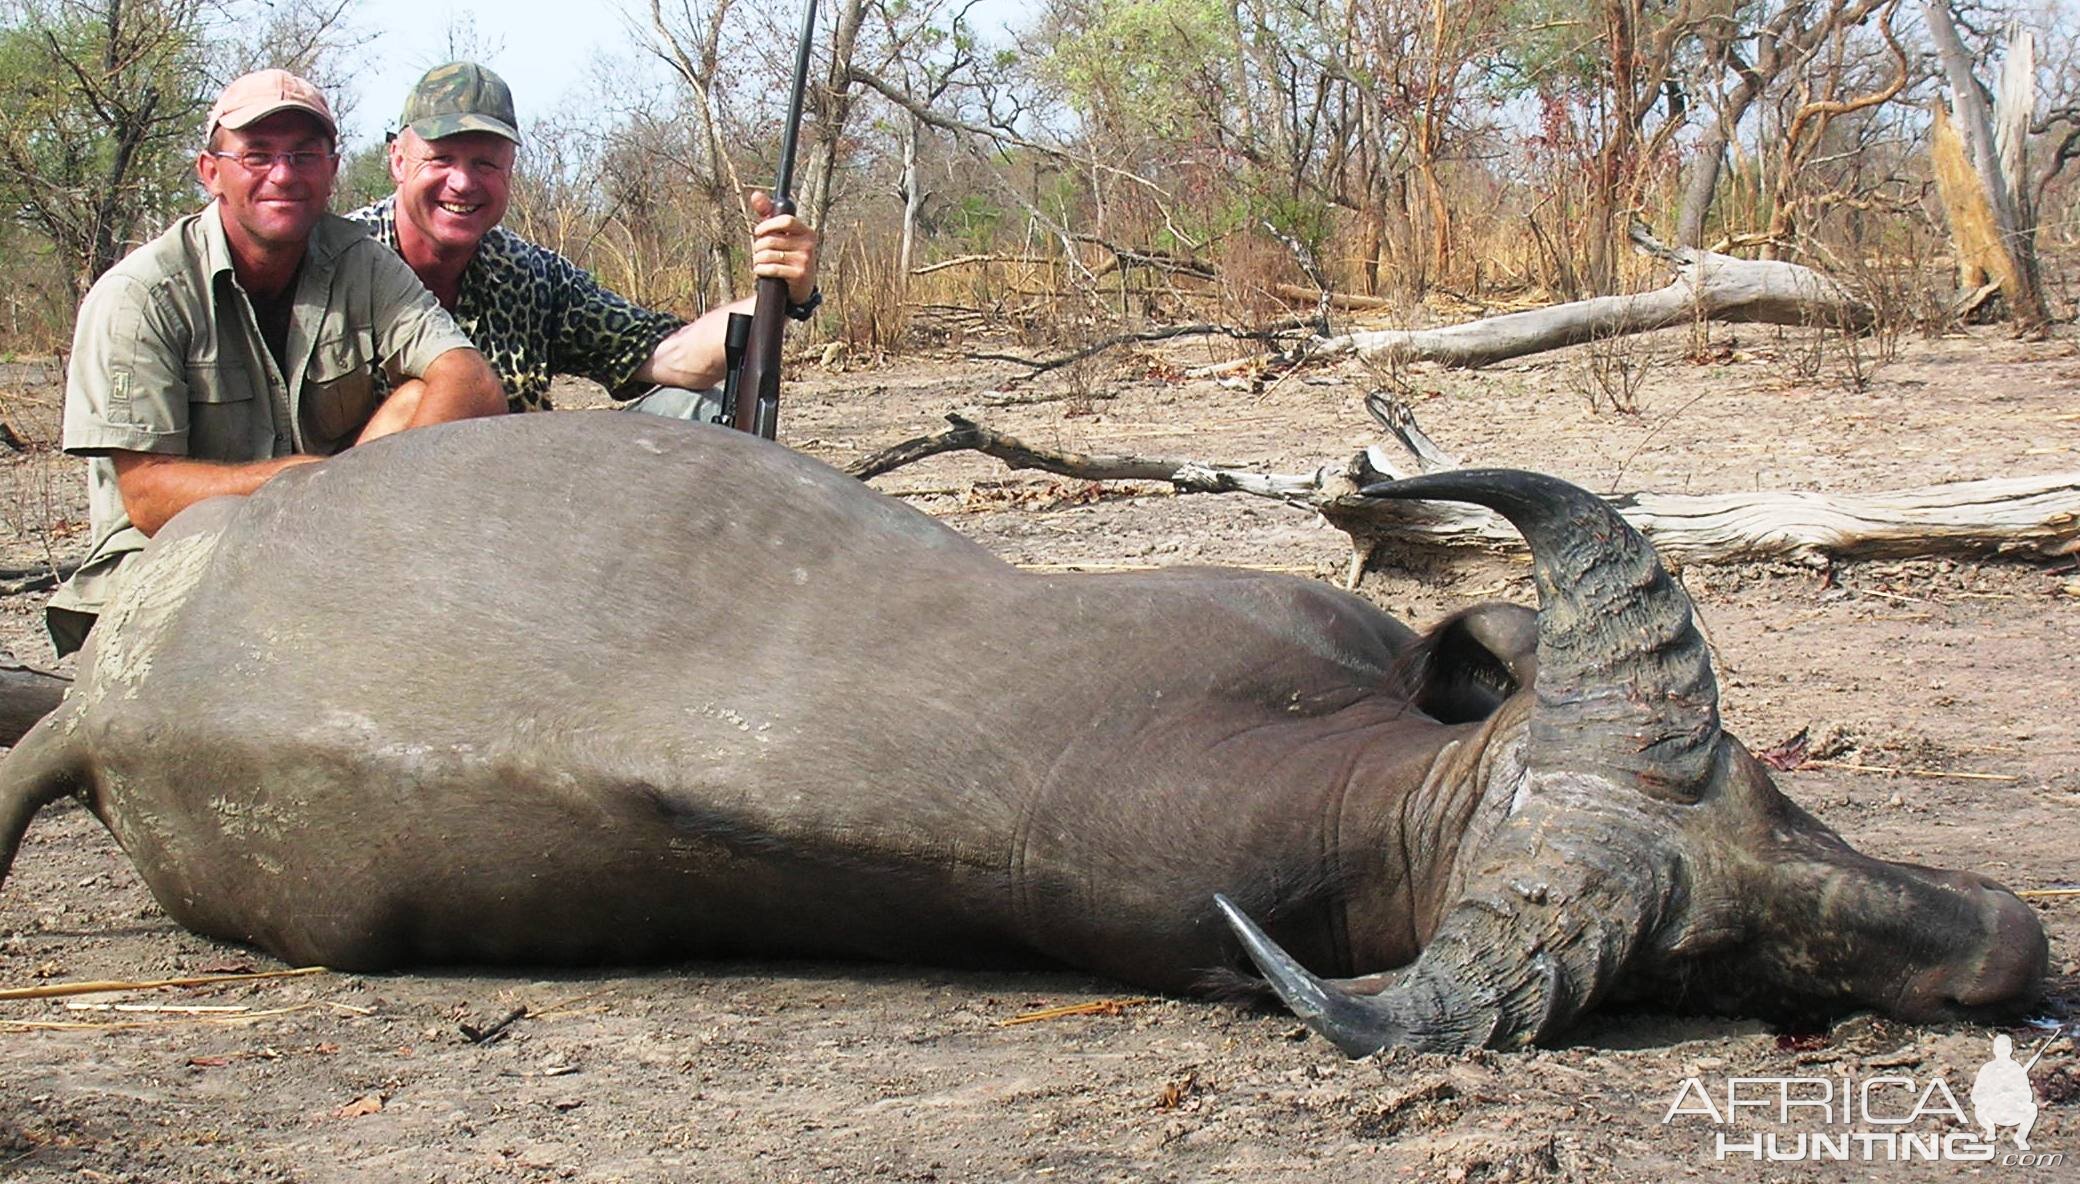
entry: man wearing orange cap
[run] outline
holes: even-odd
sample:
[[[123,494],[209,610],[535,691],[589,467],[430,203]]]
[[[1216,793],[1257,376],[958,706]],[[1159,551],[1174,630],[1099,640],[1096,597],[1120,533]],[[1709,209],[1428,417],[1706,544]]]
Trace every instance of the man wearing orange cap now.
[[[496,367],[514,411],[547,410],[551,377],[570,373],[593,379],[636,409],[683,418],[711,419],[721,405],[712,388],[725,374],[723,336],[728,312],[751,310],[749,299],[711,311],[690,325],[670,314],[646,309],[607,289],[578,265],[501,227],[520,135],[510,89],[498,75],[476,63],[454,62],[429,70],[412,89],[388,154],[394,195],[348,215],[401,255]],[[773,216],[766,194],[753,194],[752,207],[763,220],[753,229],[753,274],[783,278],[789,286],[789,316],[806,320],[820,303],[815,277],[818,233],[793,215]]]
[[[92,544],[86,561],[54,596],[46,615],[59,655],[78,648],[112,593],[125,560],[183,508],[212,496],[250,494],[278,474],[381,435],[411,427],[501,412],[506,404],[493,370],[409,269],[352,223],[326,213],[338,163],[336,123],[321,92],[285,70],[265,70],[238,78],[225,88],[209,114],[207,146],[197,156],[198,179],[214,200],[120,262],[95,283],[79,310],[68,377],[63,434],[66,452],[88,458]],[[377,366],[400,376],[386,400],[370,381]]]

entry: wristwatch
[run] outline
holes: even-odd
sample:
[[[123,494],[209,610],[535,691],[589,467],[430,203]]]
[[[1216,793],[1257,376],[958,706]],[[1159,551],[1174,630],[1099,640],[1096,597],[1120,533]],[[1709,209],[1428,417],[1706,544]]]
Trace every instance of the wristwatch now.
[[[819,287],[815,288],[807,299],[799,303],[789,302],[785,310],[787,317],[797,321],[807,321],[813,316],[823,302],[823,295]]]

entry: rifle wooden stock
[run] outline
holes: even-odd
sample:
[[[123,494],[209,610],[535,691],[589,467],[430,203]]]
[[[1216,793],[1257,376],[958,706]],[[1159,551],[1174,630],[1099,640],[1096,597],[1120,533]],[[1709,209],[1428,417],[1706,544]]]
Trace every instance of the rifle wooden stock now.
[[[770,439],[775,438],[781,375],[781,357],[790,299],[785,280],[773,277],[758,278],[749,342],[745,351],[732,427]]]

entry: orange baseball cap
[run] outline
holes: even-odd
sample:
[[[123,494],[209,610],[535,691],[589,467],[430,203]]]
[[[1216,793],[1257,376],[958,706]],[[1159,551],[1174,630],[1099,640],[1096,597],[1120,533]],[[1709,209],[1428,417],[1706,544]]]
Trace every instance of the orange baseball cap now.
[[[209,113],[208,130],[212,132],[219,127],[236,130],[282,110],[302,110],[317,118],[330,134],[337,138],[337,126],[324,95],[315,85],[282,69],[266,69],[246,74],[234,80],[223,89]]]

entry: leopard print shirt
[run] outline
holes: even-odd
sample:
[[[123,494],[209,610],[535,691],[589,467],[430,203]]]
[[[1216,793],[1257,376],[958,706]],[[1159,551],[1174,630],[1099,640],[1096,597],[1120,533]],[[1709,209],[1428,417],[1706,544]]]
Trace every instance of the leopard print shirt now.
[[[504,386],[512,412],[550,410],[549,383],[554,374],[574,374],[594,380],[619,399],[633,398],[649,388],[631,379],[661,341],[686,323],[680,318],[640,307],[605,287],[588,272],[557,253],[499,227],[487,234],[462,277],[453,319],[490,362]],[[371,235],[392,250],[399,250],[394,195],[346,215],[367,227]]]

